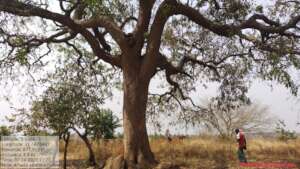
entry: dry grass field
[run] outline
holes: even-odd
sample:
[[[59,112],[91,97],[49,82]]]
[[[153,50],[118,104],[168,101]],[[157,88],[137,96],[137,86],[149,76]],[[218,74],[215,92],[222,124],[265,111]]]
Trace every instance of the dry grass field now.
[[[160,163],[159,168],[171,168],[194,169],[231,169],[240,168],[238,164],[236,152],[236,143],[233,141],[216,138],[206,136],[194,137],[182,139],[174,139],[170,142],[163,138],[151,138],[151,146],[156,158]],[[291,162],[295,164],[300,168],[300,139],[292,140],[285,142],[274,139],[267,139],[257,138],[248,140],[248,144],[247,157],[249,162]],[[116,140],[93,142],[93,146],[97,157],[98,162],[107,160],[110,157],[114,157],[122,153],[122,140],[116,138]],[[85,168],[85,159],[87,159],[88,153],[83,143],[77,139],[70,142],[68,160],[71,165],[70,168]],[[63,144],[61,144],[61,151],[63,151]]]

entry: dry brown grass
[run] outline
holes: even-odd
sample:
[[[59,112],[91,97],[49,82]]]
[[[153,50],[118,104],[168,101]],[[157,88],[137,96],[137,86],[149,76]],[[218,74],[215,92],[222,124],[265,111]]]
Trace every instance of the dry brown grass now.
[[[205,137],[196,137],[184,139],[174,139],[170,142],[163,138],[151,139],[151,147],[157,159],[161,163],[166,163],[176,165],[182,168],[205,169],[215,169],[238,168],[238,163],[236,155],[236,143],[233,141],[204,136]],[[247,156],[249,161],[272,162],[292,162],[300,166],[300,139],[284,142],[273,139],[261,139],[257,138],[257,139],[248,140],[248,145]],[[115,140],[94,142],[93,145],[98,161],[103,161],[111,157],[117,156],[123,152],[122,140],[117,139]],[[82,160],[87,159],[88,153],[83,143],[79,140],[75,140],[70,143],[69,154],[68,159],[73,160]]]

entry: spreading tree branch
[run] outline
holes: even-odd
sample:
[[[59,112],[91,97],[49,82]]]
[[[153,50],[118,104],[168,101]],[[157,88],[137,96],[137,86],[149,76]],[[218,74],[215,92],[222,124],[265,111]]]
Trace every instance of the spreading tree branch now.
[[[111,35],[113,38],[120,46],[122,48],[127,46],[127,44],[124,32],[121,29],[110,17],[106,16],[96,16],[86,20],[75,20],[76,23],[82,27],[87,28],[93,28],[102,27],[106,29]]]
[[[294,34],[287,31],[292,28],[297,29],[297,24],[300,20],[300,15],[296,16],[292,18],[285,24],[281,24],[277,22],[273,21],[269,19],[265,16],[261,14],[254,14],[246,20],[241,22],[242,23],[234,25],[232,24],[224,24],[213,21],[207,18],[197,10],[187,5],[181,3],[175,0],[165,0],[160,6],[156,15],[153,23],[150,30],[149,40],[147,48],[147,54],[142,67],[142,71],[143,75],[147,75],[155,73],[155,68],[159,61],[159,50],[161,42],[161,38],[165,24],[170,17],[176,15],[182,15],[186,17],[190,20],[202,27],[211,31],[216,34],[221,36],[230,37],[237,36],[241,34],[242,30],[247,29],[254,29],[264,33],[273,34],[277,34],[281,36],[288,36],[299,37]],[[262,20],[264,23],[259,22],[256,20]]]
[[[67,27],[73,31],[75,33],[80,33],[87,41],[91,47],[95,55],[96,55],[104,61],[112,65],[116,66],[121,67],[120,60],[119,58],[115,58],[113,57],[108,53],[100,47],[98,40],[94,37],[92,33],[79,24],[75,23],[70,17],[53,12],[41,8],[33,5],[20,2],[16,0],[0,0],[0,11],[3,11],[12,14],[25,17],[35,16],[53,21],[57,22]]]

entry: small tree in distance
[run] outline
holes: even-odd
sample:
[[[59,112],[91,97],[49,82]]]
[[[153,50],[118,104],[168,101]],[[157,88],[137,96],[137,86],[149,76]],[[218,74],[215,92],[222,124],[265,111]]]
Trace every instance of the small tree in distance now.
[[[64,159],[66,161],[67,151],[67,147],[70,137],[70,132],[74,131],[82,140],[85,144],[89,153],[89,165],[96,165],[96,162],[94,153],[90,139],[99,139],[103,138],[108,139],[113,138],[114,132],[117,127],[119,127],[119,121],[117,117],[113,115],[112,110],[100,108],[106,98],[110,96],[110,94],[107,90],[107,86],[98,87],[98,85],[94,85],[100,81],[95,80],[96,76],[87,76],[88,72],[84,70],[80,71],[73,71],[79,65],[73,65],[69,64],[57,69],[55,73],[51,74],[44,79],[44,82],[52,81],[45,91],[36,99],[32,103],[29,113],[21,108],[19,113],[14,115],[16,117],[10,118],[18,122],[16,127],[20,131],[27,135],[40,135],[43,131],[47,131],[53,135],[57,135],[65,141],[65,154]],[[66,162],[64,164],[66,167]]]
[[[89,125],[90,123],[90,131],[91,131],[89,135],[94,139],[96,140],[103,139],[111,139],[115,138],[115,129],[121,126],[119,123],[119,119],[115,116],[114,116],[112,111],[109,109],[98,109],[98,110],[90,114]]]
[[[39,114],[39,113],[43,116],[42,120],[44,124],[49,125],[49,128],[54,128],[60,133],[66,134],[71,129],[76,132],[76,133],[84,142],[89,152],[89,165],[96,165],[95,155],[89,137],[96,138],[112,138],[114,131],[119,125],[119,120],[114,116],[112,111],[107,109],[100,109],[99,106],[103,103],[103,99],[98,97],[101,95],[94,96],[93,93],[89,93],[82,88],[82,85],[73,85],[76,83],[69,81],[67,82],[63,82],[54,86],[49,87],[44,93],[41,97],[41,100],[35,101],[32,108],[33,114]]]
[[[204,125],[208,130],[218,133],[221,137],[228,138],[233,136],[235,128],[239,128],[246,132],[250,132],[257,133],[271,131],[274,129],[275,122],[276,118],[269,113],[268,107],[257,103],[237,105],[229,108],[223,105],[219,105],[213,100],[203,106],[204,113],[200,113],[198,117],[199,113],[195,113],[195,117],[193,119]]]
[[[286,125],[284,121],[285,120],[278,120],[278,122],[276,124],[276,132],[278,136],[278,139],[283,141],[287,141],[292,139],[296,139],[297,137],[297,135],[295,131],[293,131],[286,129]]]
[[[1,126],[0,127],[0,137],[3,136],[10,136],[12,133],[11,129],[8,127],[3,125]]]

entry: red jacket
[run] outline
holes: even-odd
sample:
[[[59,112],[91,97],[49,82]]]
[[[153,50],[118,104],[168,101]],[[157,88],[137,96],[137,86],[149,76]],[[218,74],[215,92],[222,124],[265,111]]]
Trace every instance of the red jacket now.
[[[237,135],[237,140],[239,145],[239,149],[240,148],[246,149],[246,139],[243,133],[241,132],[240,131]]]

